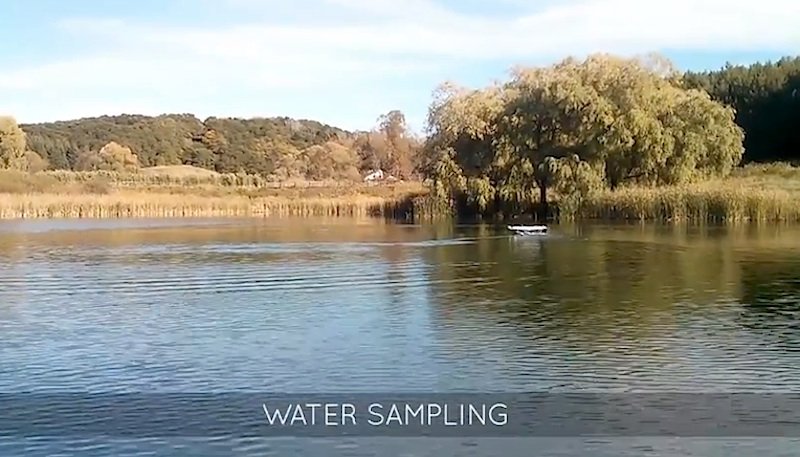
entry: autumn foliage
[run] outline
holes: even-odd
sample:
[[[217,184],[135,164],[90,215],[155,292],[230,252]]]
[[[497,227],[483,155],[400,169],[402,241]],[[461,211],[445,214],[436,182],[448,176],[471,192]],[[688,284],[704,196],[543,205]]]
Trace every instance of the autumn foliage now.
[[[671,185],[727,175],[741,160],[744,152],[742,129],[735,123],[733,109],[711,99],[705,91],[682,88],[680,77],[667,62],[657,59],[627,59],[599,54],[583,60],[567,59],[549,67],[516,68],[508,81],[477,90],[470,90],[448,85],[441,87],[430,109],[428,150],[438,158],[430,167],[438,196],[456,200],[473,211],[481,213],[522,208],[536,200],[546,206],[550,189],[575,202],[597,190],[628,185]]]
[[[438,88],[429,107],[425,139],[411,133],[403,113],[394,109],[379,117],[370,131],[350,132],[314,121],[285,118],[197,118],[191,114],[106,116],[58,122],[20,125],[11,117],[0,117],[0,168],[21,172],[86,173],[112,173],[120,183],[146,181],[143,170],[184,165],[216,172],[216,180],[244,185],[309,181],[351,183],[377,169],[400,180],[427,182],[429,192],[418,205],[443,213],[482,214],[554,213],[547,202],[556,202],[559,214],[614,213],[613,201],[626,196],[650,194],[651,208],[660,208],[663,195],[690,195],[699,183],[718,183],[745,162],[800,161],[800,57],[748,66],[727,65],[718,71],[679,73],[669,61],[654,54],[632,59],[597,53],[581,60],[568,58],[549,66],[513,68],[507,79],[476,90],[447,82]],[[630,191],[634,189],[674,189],[669,192]],[[784,209],[772,211],[783,219]],[[648,215],[670,211],[652,210]]]
[[[313,121],[276,118],[239,119],[231,118],[211,118],[201,121],[190,114],[165,115],[153,117],[134,115],[108,116],[50,123],[19,126],[9,117],[0,127],[10,131],[6,124],[14,126],[13,134],[0,134],[14,144],[3,150],[8,162],[3,168],[22,167],[20,160],[26,147],[35,152],[53,169],[82,171],[91,170],[134,171],[140,167],[190,165],[226,174],[230,173],[255,175],[275,181],[296,179],[307,180],[333,179],[344,180],[360,180],[361,175],[373,169],[380,169],[400,179],[418,178],[417,162],[421,141],[408,130],[403,113],[392,111],[378,118],[374,130],[362,132],[349,132]]]

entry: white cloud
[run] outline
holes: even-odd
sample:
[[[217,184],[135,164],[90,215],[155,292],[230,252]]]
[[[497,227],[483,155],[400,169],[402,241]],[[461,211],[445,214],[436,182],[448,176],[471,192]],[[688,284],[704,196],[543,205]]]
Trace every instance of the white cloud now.
[[[758,2],[746,0],[681,0],[659,1],[624,0],[585,0],[553,8],[541,14],[522,18],[514,25],[520,29],[539,30],[552,36],[550,42],[575,52],[593,51],[599,49],[621,52],[638,52],[662,48],[711,51],[716,50],[750,50],[754,49],[794,51],[800,43],[800,30],[793,23],[800,13],[800,3],[792,0],[763,0]]]
[[[365,86],[393,91],[393,81],[417,79],[426,84],[451,71],[450,64],[502,61],[508,66],[522,62],[546,62],[562,56],[604,51],[631,54],[661,49],[735,52],[757,50],[791,53],[800,47],[800,29],[796,25],[800,4],[797,0],[762,0],[758,2],[738,0],[556,0],[543,3],[502,0],[483,9],[495,8],[492,16],[459,12],[434,0],[296,0],[293,9],[317,12],[339,12],[332,22],[282,22],[273,17],[277,3],[272,0],[227,0],[227,5],[248,13],[245,21],[204,26],[136,22],[123,18],[101,19],[68,19],[61,22],[62,31],[105,44],[105,52],[61,56],[61,60],[23,68],[0,68],[0,89],[12,89],[32,98],[43,91],[54,91],[73,104],[86,94],[102,91],[111,97],[92,106],[113,108],[116,95],[143,92],[159,95],[164,111],[186,111],[170,103],[192,92],[205,91],[223,97],[231,87],[241,91],[282,90],[288,96],[297,91],[329,89],[341,97],[346,92],[356,97]],[[498,14],[496,9],[511,5],[525,14]],[[432,86],[420,87],[420,99],[426,99]],[[68,112],[55,106],[52,113],[61,118]]]
[[[621,0],[565,0],[550,2],[544,7],[528,6],[529,13],[502,17],[458,13],[430,0],[318,0],[325,3],[347,8],[358,13],[355,17],[369,17],[375,19],[370,25],[335,24],[323,27],[278,27],[268,24],[257,25],[244,29],[231,29],[214,32],[211,36],[243,43],[286,39],[298,47],[317,46],[337,51],[388,52],[463,59],[548,57],[593,52],[599,50],[615,52],[643,52],[664,48],[694,50],[742,50],[759,49],[793,51],[800,45],[800,32],[795,23],[800,14],[800,3],[795,0]]]
[[[546,8],[516,17],[492,18],[458,13],[430,0],[297,0],[294,8],[314,11],[315,5],[331,5],[353,11],[351,23],[281,25],[268,21],[221,27],[188,27],[145,25],[125,22],[118,19],[69,21],[64,24],[73,31],[92,34],[121,43],[168,47],[174,50],[182,49],[201,54],[229,57],[295,60],[322,54],[353,58],[353,53],[390,56],[398,54],[411,55],[418,58],[501,59],[578,54],[600,50],[615,52],[642,52],[662,48],[697,50],[736,50],[763,49],[794,51],[800,44],[800,32],[795,23],[800,14],[800,2],[793,0],[683,0],[657,1],[633,0],[562,0]],[[244,2],[271,8],[271,3],[254,0],[228,0],[235,4]],[[357,20],[364,18],[372,19],[368,24]]]

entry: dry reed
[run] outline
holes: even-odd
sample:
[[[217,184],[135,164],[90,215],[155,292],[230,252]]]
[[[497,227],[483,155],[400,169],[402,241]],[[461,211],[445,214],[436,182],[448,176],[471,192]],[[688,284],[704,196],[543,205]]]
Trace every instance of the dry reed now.
[[[751,222],[800,222],[800,200],[797,194],[781,189],[758,188],[743,186],[734,180],[684,186],[674,186],[651,188],[630,187],[614,191],[604,191],[585,200],[581,206],[578,217],[584,219],[673,221],[678,222],[721,222],[728,223]]]
[[[424,191],[422,184],[417,182],[403,182],[375,185],[366,183],[293,181],[280,183],[271,183],[258,176],[246,175],[224,175],[191,167],[162,167],[162,169],[144,169],[141,173],[127,174],[101,171],[93,172],[51,171],[32,174],[10,171],[0,171],[0,219],[30,218],[119,218],[142,217],[301,216],[403,216],[411,209],[410,200]]]
[[[243,173],[219,173],[209,170],[187,166],[176,166],[174,167],[159,167],[145,168],[132,172],[124,173],[109,171],[84,171],[54,170],[40,172],[30,175],[32,179],[37,177],[62,183],[82,183],[93,180],[100,179],[113,183],[116,187],[133,188],[152,186],[169,186],[186,187],[203,186],[228,187],[266,188],[270,189],[299,188],[344,187],[352,186],[354,182],[343,180],[311,181],[303,179],[277,180],[256,175]]]
[[[363,183],[315,182],[270,183],[262,178],[245,175],[222,175],[212,172],[196,173],[192,170],[183,170],[172,175],[149,172],[126,175],[104,172],[84,172],[54,171],[34,174],[0,171],[0,219],[21,218],[117,218],[140,217],[341,216],[424,217],[453,216],[455,208],[429,197],[422,183],[416,182],[371,185]],[[626,187],[614,191],[606,190],[584,199],[574,213],[568,214],[565,207],[560,209],[561,220],[579,219],[706,222],[800,222],[800,168],[784,164],[750,165],[737,170],[731,178],[681,186],[653,187]]]
[[[0,194],[0,219],[65,218],[146,218],[169,217],[232,217],[269,216],[378,216],[395,217],[409,209],[406,197],[389,198],[357,195],[329,198],[308,198],[298,199],[282,197],[265,197],[251,198],[242,196],[216,197],[205,197],[189,195],[176,196],[167,194],[122,192],[116,192],[104,195],[79,194],[75,195],[51,194]]]

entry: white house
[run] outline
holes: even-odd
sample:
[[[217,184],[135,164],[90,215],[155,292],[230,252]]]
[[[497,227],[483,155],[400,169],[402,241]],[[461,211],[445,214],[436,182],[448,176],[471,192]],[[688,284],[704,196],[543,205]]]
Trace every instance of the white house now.
[[[364,177],[364,182],[369,182],[383,180],[385,176],[383,170],[379,169],[378,170],[374,170],[372,171]]]

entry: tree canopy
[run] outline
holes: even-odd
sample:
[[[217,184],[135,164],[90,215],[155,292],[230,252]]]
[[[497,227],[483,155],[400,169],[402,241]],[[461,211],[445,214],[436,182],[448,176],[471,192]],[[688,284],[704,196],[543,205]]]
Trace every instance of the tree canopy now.
[[[78,160],[77,169],[84,171],[90,171],[101,170],[119,172],[129,172],[134,171],[139,168],[139,161],[137,156],[129,148],[112,141],[105,145],[98,151],[86,151],[79,156]]]
[[[534,189],[538,189],[541,203],[546,204],[548,187],[580,189],[588,183],[613,187],[628,183],[652,185],[681,183],[700,177],[726,175],[741,161],[743,132],[735,123],[733,110],[713,100],[704,91],[682,88],[677,74],[661,59],[626,59],[598,53],[580,61],[570,58],[548,67],[516,68],[508,81],[477,90],[468,90],[448,84],[440,88],[430,109],[428,122],[429,140],[427,147],[441,162],[433,167],[433,176],[445,195],[462,194],[482,212],[489,203],[530,201]]]
[[[16,120],[8,116],[0,117],[0,168],[15,169],[21,170],[25,168],[26,138],[25,132],[18,126]]]
[[[747,66],[728,64],[716,71],[696,72],[688,72],[684,77],[686,87],[704,89],[716,100],[733,107],[736,112],[736,122],[745,130],[745,160],[758,162],[769,161],[800,161],[800,68],[800,57],[785,57],[775,62],[757,63]]]

